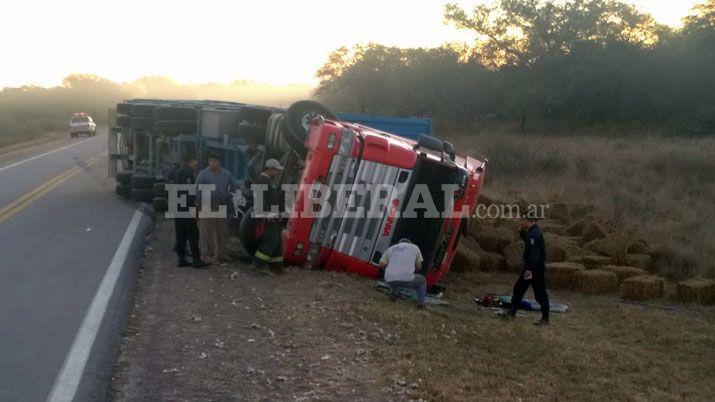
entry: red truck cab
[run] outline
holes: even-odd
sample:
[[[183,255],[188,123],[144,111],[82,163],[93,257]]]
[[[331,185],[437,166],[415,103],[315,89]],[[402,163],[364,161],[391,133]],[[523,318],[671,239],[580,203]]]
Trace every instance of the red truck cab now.
[[[421,141],[415,141],[355,124],[318,119],[312,122],[306,144],[308,151],[288,223],[283,233],[285,249],[284,257],[287,262],[350,272],[374,278],[381,278],[380,259],[388,247],[405,237],[420,247],[424,258],[423,269],[428,285],[434,285],[448,272],[460,234],[466,226],[466,221],[474,212],[484,177],[484,163],[473,158],[457,156],[452,152],[445,152],[441,141],[430,136],[426,140],[427,146]],[[418,205],[430,197],[439,212],[438,217]],[[411,210],[417,212],[411,216],[404,213]],[[321,213],[325,207],[330,210],[329,214]],[[443,185],[453,189],[446,192]]]

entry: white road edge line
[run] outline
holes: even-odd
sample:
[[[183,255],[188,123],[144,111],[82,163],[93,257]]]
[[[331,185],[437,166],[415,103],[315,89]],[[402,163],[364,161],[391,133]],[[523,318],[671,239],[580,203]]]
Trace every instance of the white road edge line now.
[[[103,135],[98,137],[93,137],[55,149],[23,160],[7,165],[0,167],[0,172],[23,164],[31,161],[37,159],[50,155],[68,148],[76,146],[88,141],[104,137]]]
[[[74,399],[86,366],[88,359],[114,290],[134,237],[138,229],[143,214],[141,210],[137,209],[134,214],[115,253],[89,308],[71,347],[66,357],[61,370],[46,401],[55,402],[66,402]]]

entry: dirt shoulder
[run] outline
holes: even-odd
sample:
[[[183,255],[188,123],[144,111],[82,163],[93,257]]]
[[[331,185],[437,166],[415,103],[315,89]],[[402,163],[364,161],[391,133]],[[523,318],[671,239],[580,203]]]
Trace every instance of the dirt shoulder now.
[[[526,312],[514,322],[502,322],[491,309],[479,308],[473,302],[473,296],[487,292],[508,293],[514,278],[509,274],[451,273],[445,282],[450,307],[432,307],[426,312],[416,311],[412,302],[390,303],[384,295],[374,290],[372,281],[350,275],[290,268],[285,276],[259,277],[241,262],[204,271],[175,267],[175,257],[170,250],[174,231],[171,222],[160,220],[145,253],[133,317],[124,337],[113,381],[113,398],[120,400],[315,400],[461,400],[515,398],[550,399],[709,399],[715,392],[712,374],[715,369],[715,314],[712,308],[676,305],[637,305],[620,303],[615,297],[586,296],[565,292],[552,292],[551,299],[569,304],[571,312],[554,315],[551,326],[539,329],[531,324],[539,315]]]

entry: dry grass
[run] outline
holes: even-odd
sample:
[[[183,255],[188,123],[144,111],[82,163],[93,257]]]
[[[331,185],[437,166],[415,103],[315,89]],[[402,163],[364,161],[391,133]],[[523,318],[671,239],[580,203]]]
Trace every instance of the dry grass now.
[[[587,204],[594,204],[598,217],[616,223],[639,237],[645,237],[651,245],[657,246],[655,264],[658,271],[672,279],[688,278],[698,274],[715,279],[715,231],[710,227],[715,220],[715,211],[712,207],[715,196],[715,138],[686,138],[649,136],[641,134],[609,133],[602,135],[547,136],[532,134],[520,135],[507,132],[492,132],[454,138],[457,148],[488,159],[485,188],[488,193],[498,198],[514,200],[522,199]]]
[[[429,400],[470,401],[526,398],[540,400],[625,400],[710,399],[715,392],[711,374],[715,368],[715,323],[712,311],[698,306],[690,312],[676,312],[618,303],[616,297],[584,296],[551,291],[550,298],[570,304],[570,313],[554,314],[551,327],[537,328],[530,323],[538,318],[538,313],[532,313],[513,322],[504,322],[488,309],[477,308],[470,300],[474,295],[490,292],[509,292],[515,275],[473,273],[450,275],[447,282],[449,299],[456,304],[448,308],[432,308],[425,314],[416,312],[412,303],[393,304],[372,298],[360,305],[364,313],[400,335],[387,344],[382,359],[386,377],[397,374],[419,384],[420,396]]]

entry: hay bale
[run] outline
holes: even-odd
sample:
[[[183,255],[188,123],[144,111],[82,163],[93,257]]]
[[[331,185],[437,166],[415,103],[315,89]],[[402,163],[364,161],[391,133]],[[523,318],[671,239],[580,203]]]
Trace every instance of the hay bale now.
[[[600,268],[605,271],[612,272],[616,274],[620,282],[622,282],[626,279],[633,277],[647,275],[645,271],[641,269],[633,267],[625,266],[606,265]]]
[[[595,206],[591,204],[577,204],[575,205],[570,205],[568,208],[569,212],[569,216],[573,219],[579,219],[591,214],[595,213]]]
[[[569,289],[573,288],[576,274],[584,270],[583,265],[578,263],[564,262],[558,262],[546,264],[546,274],[550,289]]]
[[[477,230],[476,237],[477,241],[484,250],[495,253],[501,253],[505,247],[512,243],[516,238],[516,234],[512,231],[502,228],[480,226]]]
[[[715,304],[715,281],[702,278],[703,277],[697,277],[685,281],[679,282],[677,286],[677,299],[683,302],[691,303],[710,304]]]
[[[587,220],[581,220],[569,226],[566,230],[566,234],[569,236],[573,236],[577,237],[582,236],[586,227],[589,223],[589,221]]]
[[[595,222],[589,222],[585,227],[582,235],[582,239],[585,244],[594,240],[606,238],[607,236],[606,232],[600,225]]]
[[[541,227],[543,232],[547,233],[551,233],[562,236],[566,236],[566,226],[560,223],[557,223],[552,220],[548,220],[548,222],[539,222],[539,226]]]
[[[649,255],[652,254],[652,249],[644,239],[636,239],[630,243],[627,247],[626,252],[629,254],[645,254]]]
[[[589,255],[579,257],[581,263],[588,269],[596,269],[600,267],[613,264],[613,260],[609,257],[605,256]]]
[[[618,291],[619,281],[617,275],[611,272],[600,270],[589,270],[587,271],[580,271],[574,276],[575,288],[582,292],[588,294],[600,294]]]
[[[456,253],[452,261],[451,266],[451,270],[457,272],[471,272],[479,270],[479,254],[473,250],[465,248],[460,245],[457,249]]]
[[[579,246],[578,243],[569,238],[549,233],[544,234],[547,257],[549,262],[564,262],[576,256],[580,256],[589,254]]]
[[[508,272],[519,272],[524,268],[523,259],[524,244],[521,242],[514,242],[504,248],[503,253],[506,263]]]
[[[591,241],[585,244],[584,248],[597,254],[611,257],[616,263],[621,263],[625,262],[626,248],[628,242],[626,238],[620,235],[611,235],[604,238]]]
[[[646,254],[627,254],[625,257],[625,261],[626,265],[627,265],[643,269],[648,269],[652,266],[653,260],[651,256]]]
[[[558,203],[557,204],[553,204],[549,206],[548,211],[548,217],[551,219],[556,219],[562,221],[567,221],[569,218],[569,213],[567,204]]]
[[[507,271],[507,266],[505,258],[501,255],[496,253],[488,252],[480,252],[479,255],[479,261],[478,265],[480,270],[486,272]]]
[[[665,281],[661,278],[648,275],[643,275],[625,279],[621,287],[621,298],[628,300],[634,300],[639,301],[656,299],[663,297],[665,289]]]

